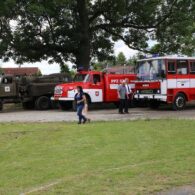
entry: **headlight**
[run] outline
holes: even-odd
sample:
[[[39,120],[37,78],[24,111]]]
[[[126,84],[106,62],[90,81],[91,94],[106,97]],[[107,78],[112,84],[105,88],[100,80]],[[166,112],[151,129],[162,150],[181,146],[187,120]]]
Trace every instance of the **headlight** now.
[[[139,94],[139,90],[137,90],[136,93]]]
[[[157,90],[157,93],[160,94],[160,90]]]
[[[56,86],[54,92],[55,94],[60,95],[61,95],[63,91],[63,87],[61,86]]]

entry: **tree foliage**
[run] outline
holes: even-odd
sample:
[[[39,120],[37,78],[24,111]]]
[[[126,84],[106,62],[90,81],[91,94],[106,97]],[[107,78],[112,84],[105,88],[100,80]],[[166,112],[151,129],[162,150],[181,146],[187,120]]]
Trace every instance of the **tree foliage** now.
[[[134,54],[136,55],[134,55],[127,60],[127,65],[130,66],[136,66],[137,62],[138,58],[139,60],[138,55]]]
[[[70,73],[70,70],[68,65],[66,64],[64,64],[60,66],[60,72],[63,73]]]
[[[118,65],[122,65],[126,64],[126,58],[123,52],[119,52],[119,53],[116,58],[116,64]]]
[[[192,50],[194,43],[194,36],[192,39],[192,34],[194,31],[194,6],[195,2],[191,0],[97,0],[0,0],[0,56],[6,60],[13,58],[17,63],[32,62],[43,60],[49,60],[50,63],[55,62],[63,65],[66,61],[70,61],[74,63],[78,66],[82,66],[87,69],[91,60],[96,57],[99,61],[112,58],[114,42],[118,40],[122,40],[131,48],[146,52],[150,52],[147,43],[149,39],[154,39],[158,41],[160,45],[160,50],[164,52],[178,52],[185,51],[189,44]]]

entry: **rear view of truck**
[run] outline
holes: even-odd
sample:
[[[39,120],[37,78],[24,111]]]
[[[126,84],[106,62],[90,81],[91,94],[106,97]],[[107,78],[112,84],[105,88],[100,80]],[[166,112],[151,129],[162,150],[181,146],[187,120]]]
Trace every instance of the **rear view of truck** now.
[[[52,107],[52,105],[50,99],[54,92],[54,89],[56,85],[60,83],[68,82],[70,81],[70,77],[66,74],[55,74],[51,75],[31,78],[30,77],[24,78],[21,79],[19,85],[19,92],[22,99],[22,104],[25,109],[29,109],[34,108],[38,110],[46,110]]]

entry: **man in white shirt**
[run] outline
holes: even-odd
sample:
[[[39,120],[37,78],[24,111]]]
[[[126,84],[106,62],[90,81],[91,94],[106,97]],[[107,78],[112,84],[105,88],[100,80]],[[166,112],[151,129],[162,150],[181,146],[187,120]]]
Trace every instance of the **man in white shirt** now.
[[[125,108],[126,104],[126,95],[127,93],[125,85],[125,79],[124,81],[123,79],[122,84],[120,84],[117,91],[118,91],[119,103],[119,114],[123,114],[126,113],[126,106]]]
[[[128,110],[130,97],[131,91],[131,86],[129,84],[129,79],[127,78],[126,77],[125,82],[126,93],[125,100],[125,113],[128,114],[129,113]]]

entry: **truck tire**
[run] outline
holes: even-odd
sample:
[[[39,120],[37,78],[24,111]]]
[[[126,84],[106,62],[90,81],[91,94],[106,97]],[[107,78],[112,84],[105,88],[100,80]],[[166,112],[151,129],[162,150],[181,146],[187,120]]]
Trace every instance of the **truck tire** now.
[[[160,105],[160,102],[156,100],[151,100],[149,103],[149,107],[152,109],[158,109]]]
[[[186,98],[184,94],[180,93],[178,94],[177,94],[172,105],[174,111],[175,110],[183,110],[185,108],[186,104]]]
[[[34,109],[34,101],[30,101],[28,102],[24,102],[22,103],[23,109],[27,110],[32,109]]]
[[[61,110],[70,110],[72,107],[72,102],[68,101],[60,101],[59,104]]]
[[[42,96],[38,98],[37,99],[35,103],[35,106],[37,110],[48,110],[51,106],[51,102],[49,98],[50,97],[44,96]]]

